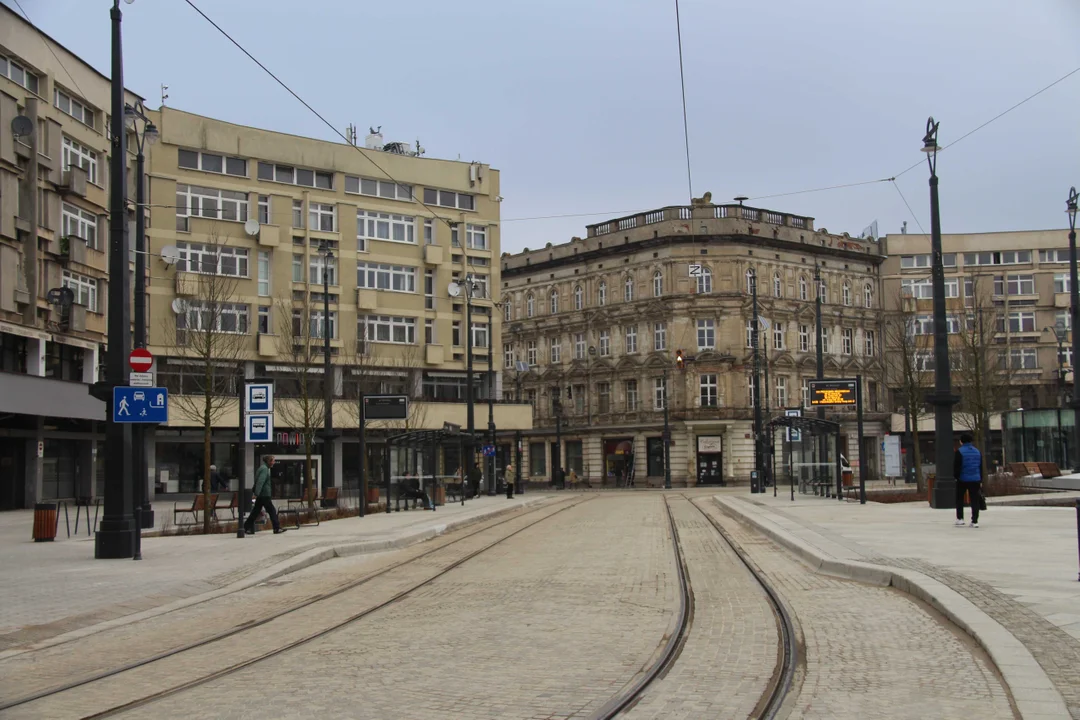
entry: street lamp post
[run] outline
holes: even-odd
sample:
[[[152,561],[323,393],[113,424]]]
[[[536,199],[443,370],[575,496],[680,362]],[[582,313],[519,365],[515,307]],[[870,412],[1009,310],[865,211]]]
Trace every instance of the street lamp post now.
[[[927,154],[930,177],[929,181],[930,191],[933,313],[934,321],[935,389],[930,401],[935,407],[935,453],[936,481],[931,506],[939,509],[955,507],[955,493],[953,473],[953,413],[952,408],[957,400],[951,389],[951,385],[942,248],[938,187],[938,177],[936,173],[937,153],[939,149],[937,138],[939,124],[930,117],[927,122],[923,151]]]
[[[134,326],[133,345],[137,348],[145,348],[147,343],[146,282],[147,251],[145,234],[146,188],[145,165],[145,147],[156,144],[159,137],[158,128],[147,118],[142,102],[137,100],[135,106],[125,105],[125,122],[134,132],[137,150],[136,163],[136,197],[135,218],[136,222],[134,298]],[[136,423],[132,428],[134,480],[133,487],[133,502],[137,519],[141,528],[154,528],[154,516],[148,493],[148,459],[146,453],[146,437],[153,434],[153,428]],[[141,532],[136,541],[141,544]],[[141,133],[139,126],[141,120]]]
[[[465,464],[466,471],[465,482],[471,482],[475,464],[475,401],[473,381],[473,340],[471,303],[473,291],[473,282],[472,275],[468,274],[465,278],[466,316],[466,365],[467,383],[466,392],[467,414],[467,429],[468,437]],[[479,486],[475,490],[479,495]]]
[[[1062,428],[1062,407],[1066,404],[1065,393],[1065,379],[1063,346],[1068,334],[1063,322],[1059,321],[1052,327],[1045,328],[1045,332],[1052,332],[1057,342],[1058,378],[1058,392],[1056,416],[1057,437],[1060,453],[1059,452],[1060,468],[1068,467],[1069,456],[1068,447]]]
[[[663,375],[664,387],[664,394],[663,415],[664,425],[663,436],[664,458],[664,485],[665,489],[671,489],[672,485],[670,462],[670,448],[671,434],[669,420],[669,407],[670,401],[668,377],[668,370],[665,366]]]
[[[496,428],[494,420],[494,373],[493,368],[494,358],[491,338],[489,332],[488,343],[488,358],[487,381],[488,405],[489,416],[488,421],[488,442],[491,448],[494,449],[496,440]],[[496,469],[496,459],[493,452],[487,459],[488,471],[488,483],[487,494],[493,497],[496,493],[495,473]]]
[[[762,479],[762,418],[760,378],[761,370],[759,347],[759,321],[756,270],[752,267],[748,271],[752,301],[752,315],[751,340],[753,359],[753,379],[752,394],[754,417],[753,425],[754,441],[754,473],[751,479],[751,493],[763,492],[761,487]]]
[[[95,537],[95,559],[134,558],[136,529],[132,514],[132,445],[130,425],[112,421],[112,393],[114,387],[125,385],[125,365],[131,346],[130,311],[131,285],[129,271],[129,238],[127,230],[126,206],[127,198],[126,171],[127,150],[124,123],[124,97],[121,25],[122,17],[118,0],[114,0],[111,12],[112,46],[111,72],[111,154],[109,200],[109,275],[107,332],[109,340],[106,356],[105,380],[90,388],[93,396],[105,402],[107,410],[105,441],[105,480],[104,513]]]
[[[323,240],[317,250],[323,259],[322,273],[323,285],[323,304],[324,314],[322,328],[323,349],[324,397],[324,417],[322,467],[323,488],[335,487],[335,466],[333,416],[333,402],[335,381],[331,356],[331,334],[329,290],[331,266],[335,258],[329,243]]]
[[[519,493],[524,493],[524,486],[522,482],[522,467],[521,469],[523,443],[522,432],[520,426],[515,432],[515,459],[514,463],[515,471],[515,491]],[[524,361],[515,361],[516,378],[515,376],[516,385],[515,399],[518,404],[522,403],[522,391],[521,387],[522,377],[529,369],[528,363]]]
[[[820,380],[824,379],[824,340],[822,320],[822,286],[819,265],[815,259],[814,271],[815,293],[816,354],[816,379]],[[814,449],[819,456],[815,463],[825,463],[827,435],[822,435],[816,438]],[[822,405],[816,409],[818,420],[825,420],[825,409]],[[813,471],[815,475],[820,471],[820,465],[815,464]]]
[[[1073,424],[1074,430],[1074,452],[1078,458],[1073,469],[1080,472],[1080,375],[1077,371],[1078,358],[1080,358],[1080,325],[1080,287],[1078,287],[1078,258],[1076,238],[1076,218],[1078,206],[1078,194],[1075,187],[1070,187],[1067,205],[1067,210],[1070,228],[1069,237],[1070,265],[1070,327],[1072,334],[1072,358],[1073,376],[1072,405],[1074,412]]]

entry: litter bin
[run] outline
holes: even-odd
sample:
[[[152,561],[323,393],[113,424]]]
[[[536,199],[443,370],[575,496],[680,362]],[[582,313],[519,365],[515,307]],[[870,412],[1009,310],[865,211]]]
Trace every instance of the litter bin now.
[[[926,480],[928,493],[928,501],[931,505],[933,507],[934,490],[936,482],[936,473],[932,473],[927,476]]]
[[[445,498],[446,492],[444,487],[440,485],[436,485],[433,490],[433,494],[432,501],[435,506],[440,506],[445,505]]]
[[[52,541],[55,539],[57,526],[57,505],[54,503],[36,503],[34,509],[34,521],[32,538],[36,542]]]

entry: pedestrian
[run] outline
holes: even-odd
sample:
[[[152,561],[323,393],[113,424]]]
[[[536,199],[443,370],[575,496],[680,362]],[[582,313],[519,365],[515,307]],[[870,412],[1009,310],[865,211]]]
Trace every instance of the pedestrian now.
[[[245,531],[250,534],[255,534],[255,521],[261,510],[265,509],[271,520],[274,534],[280,534],[287,530],[280,527],[278,516],[275,508],[271,500],[271,469],[276,461],[273,455],[264,455],[262,459],[262,463],[256,472],[254,487],[253,491],[255,498],[251,513],[245,523]]]
[[[214,492],[227,489],[227,485],[218,470],[217,466],[212,464],[210,467],[211,491]]]
[[[966,433],[961,435],[961,444],[954,454],[954,464],[956,519],[955,524],[958,528],[964,526],[964,500],[966,491],[971,507],[971,528],[978,528],[979,511],[982,506],[981,485],[984,478],[981,452],[973,444],[973,437]]]
[[[569,479],[570,490],[576,489],[579,479],[575,471],[577,470],[571,469]]]
[[[511,463],[506,466],[504,473],[504,480],[507,499],[512,499],[514,494],[514,465]]]

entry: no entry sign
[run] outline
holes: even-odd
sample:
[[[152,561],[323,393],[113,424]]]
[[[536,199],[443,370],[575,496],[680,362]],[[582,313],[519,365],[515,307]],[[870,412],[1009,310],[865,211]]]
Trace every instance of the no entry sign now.
[[[129,356],[129,365],[132,370],[136,372],[148,372],[153,363],[153,356],[149,351],[143,348],[137,348],[132,350]]]

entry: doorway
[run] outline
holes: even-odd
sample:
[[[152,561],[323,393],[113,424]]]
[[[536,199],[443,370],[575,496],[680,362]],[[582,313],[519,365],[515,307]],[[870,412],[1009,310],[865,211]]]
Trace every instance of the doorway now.
[[[276,463],[272,471],[272,490],[274,498],[302,498],[303,490],[306,486],[306,456],[302,455],[275,456]],[[313,455],[312,460],[313,486],[321,495],[321,456]]]
[[[723,476],[723,467],[722,436],[716,435],[712,436],[697,436],[697,484],[702,485],[724,485]]]
[[[26,440],[13,438],[2,438],[0,442],[0,510],[22,509],[25,505],[25,467],[23,463],[23,457],[25,453]]]
[[[560,447],[558,442],[553,442],[550,444],[551,460],[551,472],[552,484],[562,488],[565,488],[565,478],[561,473],[561,456]]]

